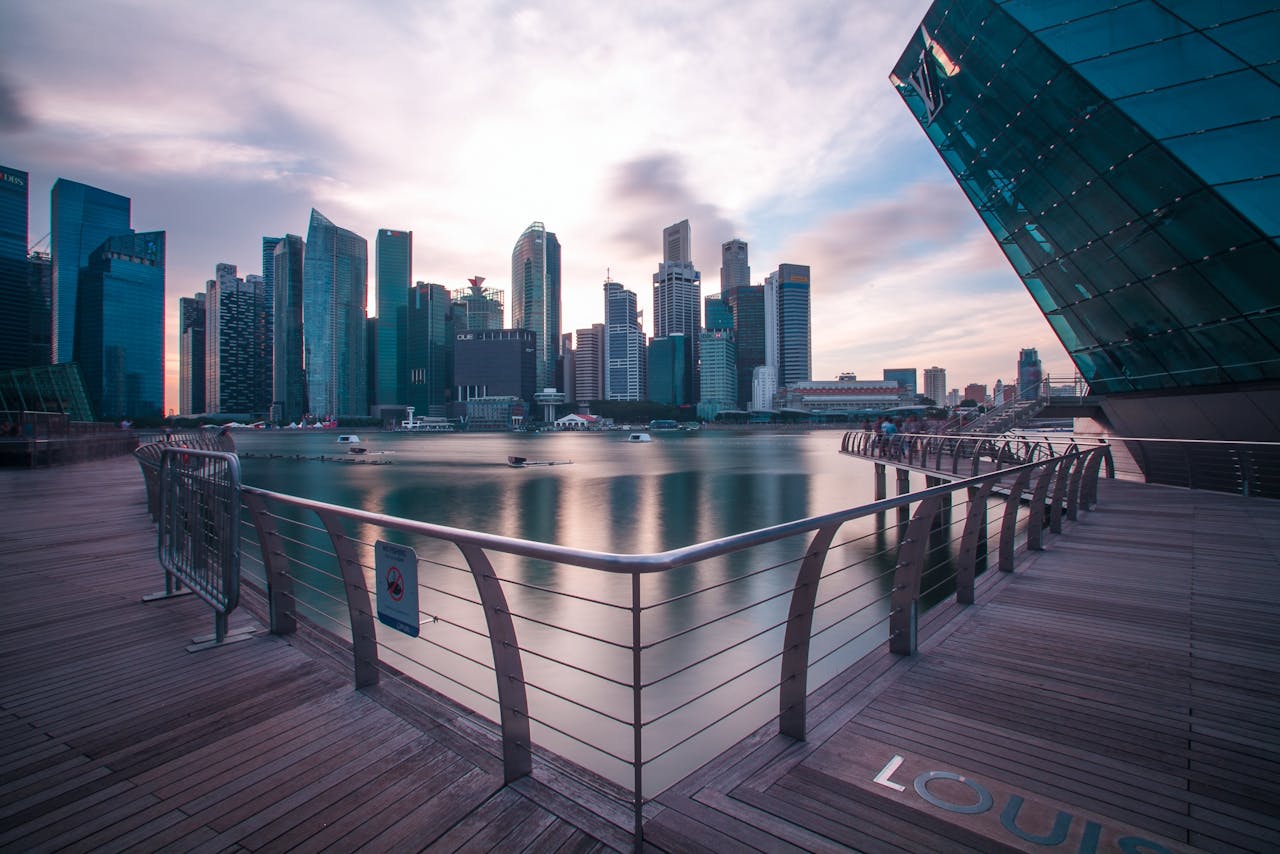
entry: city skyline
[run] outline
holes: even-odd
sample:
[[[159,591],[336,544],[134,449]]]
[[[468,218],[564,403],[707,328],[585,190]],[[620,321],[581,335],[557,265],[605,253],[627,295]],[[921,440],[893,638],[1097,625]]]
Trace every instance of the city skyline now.
[[[563,242],[562,331],[600,322],[599,285],[606,271],[637,292],[647,334],[654,334],[648,282],[662,257],[661,229],[687,218],[692,226],[692,262],[703,274],[702,296],[719,293],[720,246],[736,238],[750,244],[755,282],[783,263],[809,265],[813,275],[813,378],[878,374],[885,367],[943,365],[956,382],[1012,380],[1019,349],[1037,347],[1051,376],[1072,370],[1061,346],[894,91],[887,74],[928,4],[916,1],[892,7],[809,2],[788,9],[746,3],[734,16],[712,15],[696,3],[642,10],[569,3],[502,14],[485,5],[387,6],[346,15],[338,5],[299,23],[297,37],[269,53],[251,49],[267,9],[237,4],[172,13],[165,7],[99,5],[70,17],[33,5],[9,10],[13,24],[0,37],[0,139],[6,164],[30,172],[31,244],[49,229],[49,190],[57,177],[78,181],[133,199],[134,228],[169,233],[166,309],[167,407],[177,409],[179,298],[199,291],[218,262],[255,274],[263,236],[302,232],[312,206],[371,242],[381,228],[415,231],[412,278],[457,288],[476,273],[511,297],[506,273],[512,238],[532,220],[543,221]],[[669,92],[680,90],[689,132],[671,132]],[[331,46],[383,43],[384,53],[339,58]],[[796,65],[796,50],[816,59]]]

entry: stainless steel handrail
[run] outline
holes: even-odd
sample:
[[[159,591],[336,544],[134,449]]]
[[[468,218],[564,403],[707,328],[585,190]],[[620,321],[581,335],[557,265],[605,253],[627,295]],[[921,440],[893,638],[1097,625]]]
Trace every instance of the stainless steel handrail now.
[[[999,569],[1012,570],[1016,529],[1023,521],[1028,548],[1042,548],[1041,528],[1059,521],[1068,508],[1091,508],[1096,496],[1096,481],[1106,446],[1051,448],[1034,443],[1020,450],[1030,461],[1013,463],[1009,444],[991,451],[1001,469],[856,507],[656,553],[626,554],[592,551],[410,520],[250,487],[241,491],[264,572],[272,632],[287,634],[298,627],[296,584],[303,583],[281,527],[294,523],[277,511],[314,514],[329,539],[345,592],[357,688],[375,683],[380,675],[380,649],[400,657],[498,705],[505,779],[510,781],[528,773],[532,766],[531,720],[630,766],[636,839],[641,840],[646,767],[776,690],[780,733],[804,739],[813,641],[830,626],[816,629],[815,614],[836,601],[834,624],[882,600],[818,601],[822,582],[841,570],[824,570],[842,525],[894,511],[912,516],[902,530],[887,616],[889,650],[902,655],[915,651],[921,586],[930,542],[941,519],[949,519],[956,495],[968,502],[957,570],[957,595],[961,602],[971,601],[980,544],[987,543],[988,497],[996,484],[1008,487],[999,533]],[[688,677],[688,667],[673,665],[670,673],[647,673],[646,658],[661,641],[645,641],[642,616],[666,602],[644,602],[641,579],[796,537],[809,538],[795,565],[795,577],[779,589],[790,600],[784,619],[752,630],[739,644],[760,646],[777,632],[784,636],[767,657],[726,681],[725,685],[776,660],[778,679],[711,722],[693,721],[690,734],[645,757],[645,727],[691,708],[693,702],[724,685],[698,692],[691,701],[646,718],[645,691],[668,679]],[[587,663],[567,661],[553,650],[536,653],[520,643],[515,621],[534,634],[561,628],[512,611],[503,587],[515,583],[496,572],[491,557],[502,555],[600,571],[629,579],[623,602],[587,598],[577,587],[573,596],[630,612],[626,630],[615,621],[595,630],[574,626],[571,636],[594,641],[631,658],[626,664],[620,656],[600,678],[630,693],[631,757],[622,757],[608,744],[594,744],[568,732],[564,720],[536,720],[531,712],[529,690],[622,724],[626,717],[602,707],[592,691],[575,697],[575,674],[547,685],[525,672],[548,660],[582,674],[598,675]],[[368,581],[371,569],[359,556],[370,547],[350,531],[356,525],[455,546],[474,585],[474,598],[450,592],[458,601],[479,603],[485,628],[452,621],[450,625],[488,643],[490,660],[485,663],[479,650],[453,650],[461,659],[493,671],[496,697],[451,677],[432,650],[444,651],[441,642],[419,639],[430,647],[415,657],[411,640],[380,641]],[[934,447],[904,437],[906,455],[934,453]],[[739,608],[738,614],[768,601],[757,597]]]

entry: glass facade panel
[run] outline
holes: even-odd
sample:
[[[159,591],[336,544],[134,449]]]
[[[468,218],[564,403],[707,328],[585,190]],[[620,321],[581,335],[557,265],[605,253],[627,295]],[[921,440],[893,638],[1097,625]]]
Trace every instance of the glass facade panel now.
[[[1106,172],[1105,179],[1119,194],[1130,201],[1136,211],[1145,214],[1154,212],[1172,203],[1175,198],[1191,193],[1203,185],[1158,145],[1148,145],[1130,157],[1124,159]]]
[[[1176,13],[1195,27],[1206,28],[1231,21],[1261,14],[1274,9],[1274,0],[1230,0],[1226,3],[1221,0],[1177,0]]]
[[[1242,62],[1202,35],[1193,33],[1175,39],[1080,63],[1076,69],[1105,96],[1115,99],[1224,73],[1245,67]]]
[[[1268,7],[1266,13],[1214,28],[1210,33],[1211,37],[1226,49],[1239,56],[1247,62],[1258,65],[1276,62],[1276,43],[1280,41],[1280,11],[1275,10],[1273,2],[1255,3],[1250,0],[1231,0],[1231,2],[1215,4],[1221,17],[1234,17],[1247,2],[1250,6],[1261,5]]]
[[[1280,255],[1273,244],[1256,243],[1248,247],[1212,257],[1195,265],[1195,269],[1212,282],[1241,314],[1280,310],[1280,287],[1277,283],[1277,272],[1280,268]]]
[[[1179,326],[1188,327],[1203,323],[1217,322],[1236,313],[1235,308],[1212,286],[1201,275],[1190,268],[1178,268],[1164,273],[1145,282],[1150,292],[1168,308]]]
[[[1221,129],[1168,140],[1168,148],[1207,182],[1213,184],[1231,182],[1280,174],[1280,118]]]
[[[1280,237],[1280,206],[1276,202],[1280,197],[1280,177],[1271,177],[1265,179],[1222,185],[1217,188],[1219,193],[1243,216],[1249,219],[1264,235],[1273,239]]]
[[[1163,138],[1183,135],[1280,114],[1280,87],[1252,69],[1248,69],[1205,80],[1200,80],[1117,100],[1116,105],[1156,137]]]
[[[1153,3],[1144,1],[1117,8],[1107,14],[1088,17],[1044,30],[1038,34],[1042,41],[1070,64],[1185,34],[1190,29],[1185,23]]]
[[[1117,5],[1117,0],[1003,0],[1001,6],[1024,26],[1033,31],[1042,29],[1091,15],[1097,12],[1108,10]]]
[[[1211,352],[1228,355],[1231,359],[1224,359],[1222,367],[1230,381],[1240,382],[1263,379],[1275,375],[1280,356],[1275,344],[1264,339],[1260,331],[1246,322],[1239,321],[1196,329],[1191,332],[1203,346]]]

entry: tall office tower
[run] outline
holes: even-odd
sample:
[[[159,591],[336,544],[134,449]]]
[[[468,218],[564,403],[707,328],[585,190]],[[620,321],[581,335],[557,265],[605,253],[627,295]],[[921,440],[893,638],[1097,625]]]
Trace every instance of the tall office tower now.
[[[262,262],[261,271],[265,289],[265,302],[264,307],[266,314],[263,326],[265,333],[265,340],[264,344],[266,369],[262,375],[264,386],[259,395],[268,401],[274,401],[274,313],[275,309],[274,286],[274,257],[275,249],[283,238],[264,236],[262,240]]]
[[[574,362],[574,398],[578,401],[592,401],[604,399],[605,342],[606,328],[604,324],[597,323],[588,328],[578,329],[575,334],[576,344]]]
[[[154,418],[164,415],[165,231],[109,236],[92,252],[78,279],[74,359],[78,363],[94,413],[101,419]]]
[[[78,281],[81,268],[87,265],[90,256],[107,238],[131,233],[131,199],[83,184],[59,178],[53,186],[51,193],[51,234],[53,301],[52,358],[55,363],[74,361]]]
[[[692,383],[694,374],[692,362],[694,349],[692,337],[681,333],[654,339],[649,342],[647,357],[647,388],[646,399],[657,403],[679,406],[691,405],[696,400]]]
[[[28,173],[0,165],[0,370],[29,366],[31,353],[30,332],[31,294],[28,282],[28,256],[27,247],[29,214]]]
[[[738,409],[747,410],[751,407],[754,369],[765,364],[766,346],[765,301],[764,287],[737,286],[722,291],[720,297],[729,307],[733,313],[733,325],[737,367]]]
[[[659,338],[679,333],[694,337],[701,328],[701,307],[700,274],[694,267],[690,257],[690,226],[686,219],[663,230],[664,259],[653,279],[654,336]]]
[[[263,396],[263,375],[267,369],[259,346],[265,335],[265,282],[257,275],[238,278],[236,265],[221,263],[216,265],[216,277],[207,282],[205,309],[206,314],[205,365],[206,380],[205,411],[210,413],[241,414],[256,417],[266,415],[271,399]]]
[[[274,422],[286,424],[299,423],[308,412],[306,375],[304,365],[303,298],[303,268],[305,244],[300,235],[286,234],[274,248],[272,263],[274,288],[272,397],[271,418]]]
[[[732,288],[745,287],[750,286],[750,268],[748,260],[748,243],[736,238],[722,244],[722,265],[720,271],[720,285],[722,293]]]
[[[943,368],[936,366],[924,369],[924,393],[926,397],[932,399],[937,406],[947,406],[946,372]]]
[[[732,332],[734,324],[733,311],[727,302],[718,295],[705,297],[704,303],[705,329],[719,331],[726,330]]]
[[[366,365],[367,241],[349,230],[340,228],[313,208],[306,241],[303,268],[303,303],[305,360],[309,404],[316,416],[368,415],[368,395]]]
[[[1074,361],[1109,426],[1119,435],[1275,441],[1280,437],[1280,242],[1280,159],[1275,4],[1197,3],[996,2],[992,0],[936,0],[891,73],[891,80]]]
[[[776,328],[778,354],[776,376],[779,387],[798,382],[811,381],[810,267],[803,265],[781,264],[776,274],[777,301]]]
[[[191,297],[179,298],[180,325],[179,374],[179,390],[178,413],[183,416],[204,414],[206,404],[206,293],[198,293]]]
[[[563,402],[571,404],[577,401],[575,392],[576,352],[573,345],[573,332],[562,333],[559,351],[559,357],[560,371],[558,388],[563,389],[565,397]]]
[[[468,279],[469,287],[456,289],[452,293],[455,317],[461,321],[460,328],[472,330],[497,329],[503,328],[504,318],[504,293],[499,289],[482,287],[485,277],[476,276]]]
[[[413,232],[379,229],[376,241],[376,274],[377,312],[374,373],[375,384],[372,390],[372,403],[380,405],[406,404],[407,398],[407,316],[411,278]]]
[[[27,364],[34,366],[52,364],[52,310],[52,260],[49,252],[32,251],[28,257],[27,272],[30,352]]]
[[[697,411],[700,418],[712,421],[719,412],[738,409],[738,380],[734,334],[731,328],[709,328],[700,333],[700,391]],[[711,323],[711,301],[708,301],[708,323]]]
[[[1021,349],[1017,365],[1017,397],[1023,400],[1036,400],[1039,396],[1042,375],[1042,367],[1036,348]]]
[[[452,384],[454,335],[452,315],[453,307],[449,292],[442,284],[418,282],[407,291],[407,315],[405,345],[406,382],[403,403],[415,407],[415,415],[444,417]]]
[[[537,338],[537,385],[540,390],[548,387],[546,383],[554,381],[557,350],[559,345],[561,306],[561,248],[555,234],[547,231],[543,223],[535,221],[527,227],[512,249],[512,327],[533,331]]]
[[[905,368],[901,369],[884,369],[883,375],[884,381],[897,381],[901,390],[902,398],[910,403],[914,403],[917,395],[917,370],[913,368]]]
[[[646,369],[645,338],[638,319],[636,294],[611,279],[603,284],[605,307],[605,326],[604,347],[605,357],[604,380],[604,400],[644,400],[646,395],[645,378]]]

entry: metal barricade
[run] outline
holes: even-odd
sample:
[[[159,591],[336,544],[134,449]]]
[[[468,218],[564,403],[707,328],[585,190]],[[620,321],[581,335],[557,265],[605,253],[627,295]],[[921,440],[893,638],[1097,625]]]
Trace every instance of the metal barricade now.
[[[215,615],[215,633],[210,639],[196,639],[196,648],[209,643],[218,644],[227,639],[227,618],[239,601],[241,485],[239,459],[234,453],[165,446],[161,454],[159,484],[158,555],[165,572],[165,592],[147,599],[176,596],[181,585],[213,607]]]

